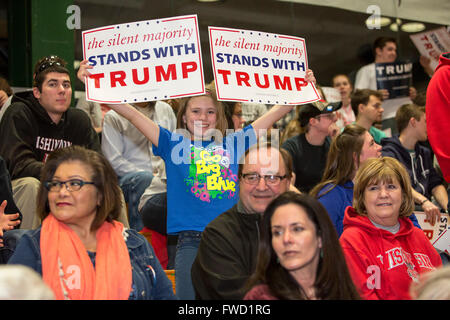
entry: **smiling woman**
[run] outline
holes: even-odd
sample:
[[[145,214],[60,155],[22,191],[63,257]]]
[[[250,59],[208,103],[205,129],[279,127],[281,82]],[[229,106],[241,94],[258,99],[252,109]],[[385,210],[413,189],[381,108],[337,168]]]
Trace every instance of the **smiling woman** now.
[[[26,265],[39,273],[58,299],[90,300],[94,299],[111,300],[136,299],[174,299],[172,285],[165,274],[152,249],[145,238],[133,230],[126,229],[117,219],[121,210],[120,191],[117,178],[109,162],[100,153],[77,146],[59,149],[51,153],[43,169],[40,189],[38,195],[37,213],[43,220],[41,227],[23,236],[9,263]]]
[[[361,296],[367,299],[410,299],[409,288],[411,283],[418,281],[419,274],[430,271],[443,264],[438,253],[421,229],[414,227],[411,220],[407,218],[413,212],[414,206],[409,176],[403,165],[391,157],[368,159],[358,170],[355,179],[353,206],[346,209],[344,220],[344,229],[340,241],[353,280]]]

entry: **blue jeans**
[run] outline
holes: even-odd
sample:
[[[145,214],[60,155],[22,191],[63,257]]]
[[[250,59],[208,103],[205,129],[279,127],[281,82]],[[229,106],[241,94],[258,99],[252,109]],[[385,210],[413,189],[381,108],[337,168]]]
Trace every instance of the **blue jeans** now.
[[[195,294],[191,278],[191,267],[196,257],[201,238],[201,232],[195,231],[183,231],[178,234],[178,241],[175,262],[176,296],[182,300],[195,300]]]
[[[119,184],[121,188],[124,195],[125,201],[128,205],[129,224],[131,229],[138,231],[138,232],[142,230],[144,226],[140,215],[138,211],[138,207],[141,196],[145,190],[150,184],[153,178],[152,173],[145,171],[135,172],[129,173],[119,178]]]

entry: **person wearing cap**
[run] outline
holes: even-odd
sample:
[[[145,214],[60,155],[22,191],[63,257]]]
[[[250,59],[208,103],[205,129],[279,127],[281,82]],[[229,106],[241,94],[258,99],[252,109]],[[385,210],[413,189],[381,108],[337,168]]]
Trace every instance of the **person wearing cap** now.
[[[381,144],[381,139],[385,138],[386,134],[382,131],[374,127],[373,124],[381,121],[383,112],[384,110],[382,106],[383,96],[379,91],[369,89],[355,90],[351,97],[351,105],[356,117],[355,123],[361,126],[367,130],[372,135],[374,139],[377,144]]]
[[[12,181],[12,187],[14,199],[23,216],[21,229],[31,229],[39,226],[39,221],[35,214],[36,206],[36,199],[41,171],[45,161],[51,151],[65,146],[78,145],[100,152],[101,148],[98,137],[90,122],[89,118],[84,111],[74,108],[70,108],[72,92],[70,76],[64,60],[56,56],[51,56],[40,59],[35,66],[32,90],[18,93],[14,95],[9,106],[0,122],[0,156],[4,158]]]
[[[282,148],[286,149],[290,154],[293,160],[295,176],[295,187],[302,192],[307,193],[321,180],[331,142],[330,138],[336,135],[338,131],[336,124],[337,119],[335,111],[339,109],[342,105],[341,103],[328,104],[321,102],[316,102],[303,105],[299,112],[299,122],[302,129],[303,133],[290,138],[283,143]]]

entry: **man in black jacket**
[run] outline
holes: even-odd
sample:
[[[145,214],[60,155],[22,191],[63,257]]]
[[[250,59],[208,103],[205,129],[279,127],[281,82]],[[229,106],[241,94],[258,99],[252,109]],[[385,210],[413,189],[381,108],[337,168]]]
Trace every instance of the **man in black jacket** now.
[[[245,283],[255,270],[259,239],[259,223],[263,213],[270,202],[279,195],[291,188],[295,190],[291,183],[293,167],[289,153],[285,150],[266,145],[252,147],[247,152],[244,159],[244,163],[239,165],[239,202],[231,209],[223,213],[211,222],[204,230],[196,258],[191,271],[192,280],[197,299],[242,299],[246,292]]]
[[[87,115],[84,111],[70,107],[72,91],[69,72],[64,61],[56,56],[49,56],[38,61],[35,67],[32,91],[21,92],[13,96],[11,103],[2,118],[0,125],[0,154],[4,159],[11,176],[14,199],[23,215],[21,228],[28,229],[37,227],[39,223],[35,214],[35,200],[39,186],[40,172],[49,153],[54,150],[65,146],[78,145],[100,152],[101,148],[97,134],[93,128]]]

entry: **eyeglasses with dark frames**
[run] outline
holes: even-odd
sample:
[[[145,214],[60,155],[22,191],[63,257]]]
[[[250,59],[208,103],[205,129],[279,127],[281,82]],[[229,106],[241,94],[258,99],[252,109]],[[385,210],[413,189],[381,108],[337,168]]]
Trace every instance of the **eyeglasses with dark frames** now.
[[[242,174],[243,181],[251,185],[255,185],[259,183],[260,179],[263,178],[266,184],[269,185],[278,185],[281,181],[287,177],[287,175],[280,176],[278,175],[260,175],[257,173],[249,173],[245,174]]]
[[[72,180],[62,181],[54,180],[45,182],[44,185],[47,190],[53,192],[57,192],[61,190],[63,184],[64,185],[65,185],[67,191],[71,192],[74,191],[78,191],[85,185],[92,184],[92,185],[96,184],[94,182],[90,182],[84,181],[80,179],[70,179]]]

